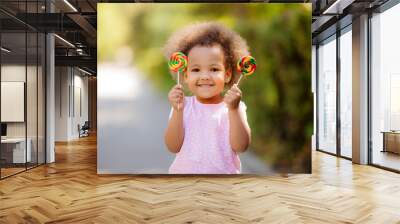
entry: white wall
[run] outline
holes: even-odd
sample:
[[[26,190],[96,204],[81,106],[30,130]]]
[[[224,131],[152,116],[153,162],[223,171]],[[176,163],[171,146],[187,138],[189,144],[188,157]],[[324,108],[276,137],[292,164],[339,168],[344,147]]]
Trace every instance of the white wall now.
[[[1,65],[1,82],[11,81],[15,81],[26,82],[25,78],[26,74],[26,68],[28,76],[32,74],[36,74],[36,67],[30,66],[25,67],[25,65]],[[7,137],[25,137],[25,122],[7,122]],[[27,96],[32,98],[32,97],[36,98],[36,89],[27,88],[28,91]],[[28,113],[28,122],[35,121],[36,123],[36,114]],[[28,125],[28,135],[33,132],[29,128],[34,128],[36,131],[36,126]],[[27,99],[28,102],[32,102],[32,99]],[[31,107],[34,106],[36,109],[36,104],[34,105],[30,105]],[[35,85],[37,83],[29,83]],[[6,108],[2,108],[2,110],[6,110]],[[34,82],[31,79],[30,82]],[[30,92],[31,89],[34,92]]]
[[[56,125],[55,136],[55,141],[67,141],[79,138],[78,128],[78,124],[83,125],[88,119],[88,78],[81,72],[75,68],[69,67],[56,67],[55,100],[55,120]],[[77,105],[81,105],[81,114]],[[80,93],[81,97],[78,97]]]
[[[38,158],[40,163],[44,163],[44,154],[45,147],[44,136],[45,132],[44,128],[45,124],[44,109],[44,102],[45,98],[44,93],[44,76],[41,65],[36,66],[29,65],[27,66],[19,64],[3,64],[1,67],[1,82],[24,82],[26,86],[26,106],[22,107],[20,112],[25,113],[26,111],[26,120],[21,122],[7,122],[7,137],[12,138],[19,138],[27,136],[30,141],[31,154],[33,163]],[[8,110],[12,110],[12,108],[2,107],[1,109],[3,113]],[[2,98],[8,98],[7,95],[2,95]],[[7,111],[12,113],[16,113],[16,111]]]
[[[68,86],[70,82],[68,74],[68,67],[56,67],[55,70],[55,141],[68,141],[68,126],[67,121],[68,121],[67,117],[69,116],[68,111],[69,104],[68,103],[69,98],[68,93]]]
[[[75,71],[74,79],[75,95],[75,115],[73,120],[72,121],[72,135],[78,137],[79,133],[78,134],[78,129],[76,128],[78,124],[83,125],[85,121],[88,121],[88,77],[86,76],[81,76],[81,74],[84,74],[78,71],[78,75],[76,69]],[[77,98],[78,94],[77,90],[80,90],[81,112],[80,112],[78,107],[77,106],[79,103]]]

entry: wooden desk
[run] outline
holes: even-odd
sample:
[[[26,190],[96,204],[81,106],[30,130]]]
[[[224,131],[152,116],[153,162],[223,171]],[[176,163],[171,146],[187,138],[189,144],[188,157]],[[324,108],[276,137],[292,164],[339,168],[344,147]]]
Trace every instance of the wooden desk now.
[[[398,154],[400,154],[400,131],[384,131],[380,133],[383,133],[383,151],[381,152],[390,152]]]

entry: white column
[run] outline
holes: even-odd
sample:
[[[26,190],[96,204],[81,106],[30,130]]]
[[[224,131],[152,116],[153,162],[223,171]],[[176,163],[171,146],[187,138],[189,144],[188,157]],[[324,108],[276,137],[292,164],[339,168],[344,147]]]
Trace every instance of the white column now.
[[[353,31],[352,38],[352,71],[353,75],[352,84],[352,93],[353,97],[352,102],[352,159],[354,163],[361,164],[368,164],[368,97],[368,60],[367,62],[368,54],[368,17],[366,14],[353,19],[352,30]]]
[[[54,46],[55,48],[54,41],[54,34],[47,34],[46,39],[47,50],[46,55],[47,65],[46,70],[47,68],[46,75],[47,73],[46,80],[47,90],[46,95],[47,99],[46,100],[47,105],[46,112],[47,117],[46,118],[46,146],[47,144],[46,153],[46,163],[51,163],[55,161],[54,137],[55,131],[55,74],[54,69],[55,65]]]
[[[54,143],[55,127],[55,47],[54,34],[50,33],[46,35],[46,97],[46,163],[50,163],[55,162],[55,147]],[[54,7],[50,1],[46,1],[47,12],[54,12]]]

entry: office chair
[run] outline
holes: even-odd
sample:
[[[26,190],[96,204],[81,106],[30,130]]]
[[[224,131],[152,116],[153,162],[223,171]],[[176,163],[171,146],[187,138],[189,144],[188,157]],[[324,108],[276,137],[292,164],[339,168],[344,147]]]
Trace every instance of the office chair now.
[[[79,138],[82,137],[87,137],[89,135],[88,132],[90,128],[89,121],[85,121],[84,125],[81,128],[79,124],[78,123],[79,134]]]

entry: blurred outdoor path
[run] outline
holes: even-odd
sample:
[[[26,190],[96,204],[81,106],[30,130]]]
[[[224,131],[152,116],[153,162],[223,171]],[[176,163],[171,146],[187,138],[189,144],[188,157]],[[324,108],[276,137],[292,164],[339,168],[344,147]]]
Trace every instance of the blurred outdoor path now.
[[[167,173],[169,167],[173,161],[175,155],[168,151],[164,143],[164,132],[167,126],[170,107],[166,94],[161,93],[151,85],[151,81],[141,74],[135,69],[131,67],[117,70],[121,77],[129,76],[133,87],[135,96],[134,107],[129,107],[129,113],[134,115],[136,118],[127,122],[134,122],[126,125],[132,127],[129,129],[132,143],[130,147],[132,161],[129,170],[138,173],[153,173],[158,174]],[[242,173],[261,174],[272,174],[271,169],[258,159],[250,150],[240,155],[242,166]],[[104,71],[114,71],[118,65],[109,64],[104,66],[110,66],[109,68],[103,67]]]

